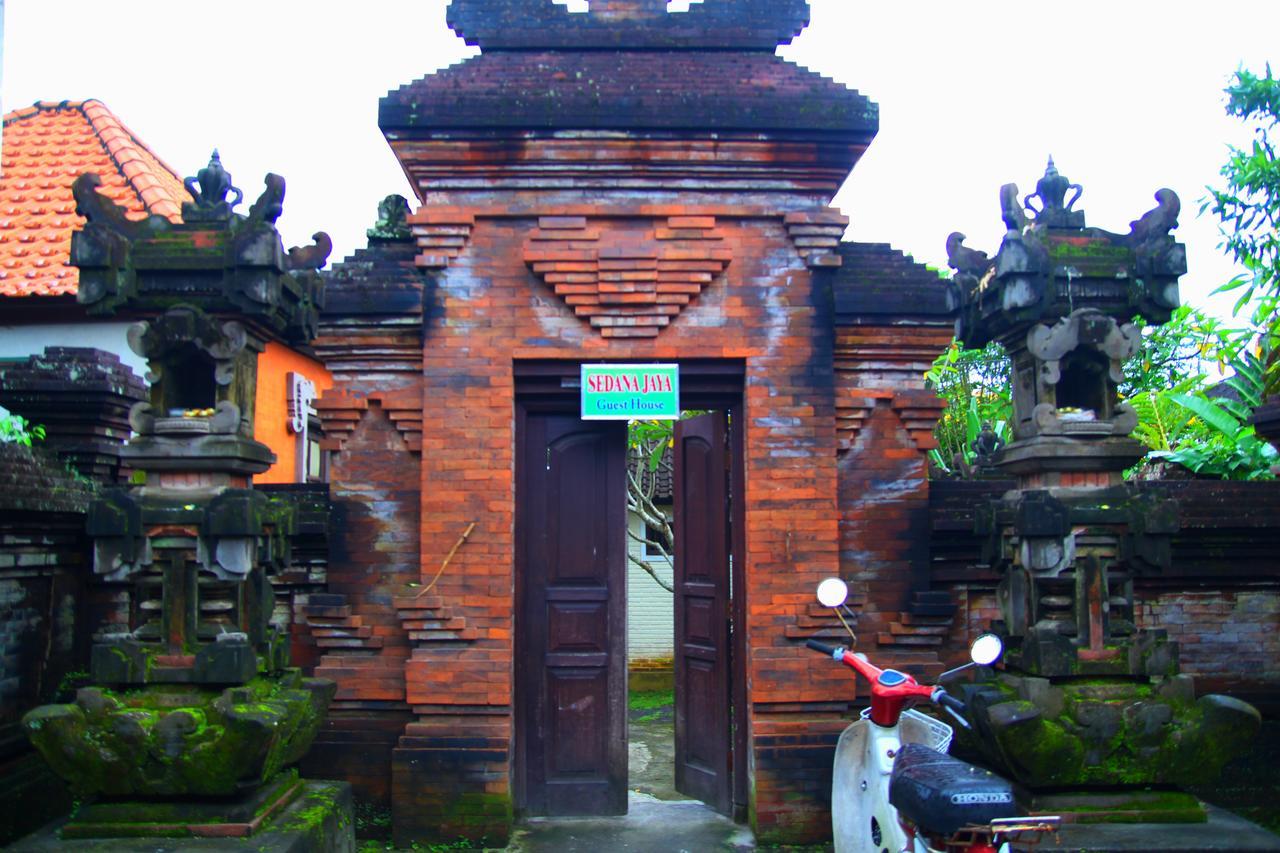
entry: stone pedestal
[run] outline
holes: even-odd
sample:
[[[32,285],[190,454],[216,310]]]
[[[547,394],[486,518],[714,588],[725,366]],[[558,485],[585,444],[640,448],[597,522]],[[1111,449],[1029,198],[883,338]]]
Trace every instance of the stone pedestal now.
[[[111,853],[153,853],[165,850],[252,850],[261,853],[351,853],[355,850],[353,805],[350,785],[344,782],[293,781],[292,796],[263,815],[242,814],[243,804],[214,805],[194,804],[184,807],[181,819],[160,820],[153,804],[128,804],[100,805],[83,810],[86,818],[107,815],[117,819],[110,826],[96,825],[80,816],[53,824],[11,846],[9,850],[31,853],[69,849],[104,851]],[[212,820],[206,824],[183,823],[203,818]],[[110,833],[105,836],[90,835],[95,831]]]
[[[1210,695],[1195,697],[1192,679],[1185,675],[1143,680],[1104,678],[1061,681],[1007,673],[994,680],[966,687],[966,699],[974,733],[958,732],[958,748],[978,753],[1032,791],[1076,791],[1105,788],[1112,797],[1119,786],[1167,787],[1203,784],[1217,779],[1226,763],[1249,746],[1262,722],[1258,711],[1248,704],[1226,696]],[[1106,810],[1132,812],[1133,819],[1150,819],[1149,811],[1171,810],[1182,813],[1180,819],[1203,819],[1203,812],[1186,802],[1171,809],[1167,798],[1133,803],[1124,810],[1113,804]]]

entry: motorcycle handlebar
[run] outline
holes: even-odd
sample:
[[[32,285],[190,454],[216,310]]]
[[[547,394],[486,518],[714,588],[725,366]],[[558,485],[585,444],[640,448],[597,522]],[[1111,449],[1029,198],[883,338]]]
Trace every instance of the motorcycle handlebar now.
[[[938,704],[948,708],[960,715],[964,715],[967,710],[965,703],[961,700],[938,688],[933,695],[933,700]]]
[[[838,649],[835,647],[829,646],[813,639],[806,640],[807,647],[819,652],[828,657],[833,657]]]

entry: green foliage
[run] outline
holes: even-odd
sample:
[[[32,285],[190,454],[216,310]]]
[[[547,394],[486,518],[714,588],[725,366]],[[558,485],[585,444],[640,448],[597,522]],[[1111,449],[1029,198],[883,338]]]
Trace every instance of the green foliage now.
[[[1280,83],[1268,65],[1262,76],[1243,69],[1236,72],[1226,90],[1228,113],[1241,119],[1253,131],[1254,139],[1248,150],[1232,147],[1220,173],[1225,180],[1222,188],[1211,187],[1200,211],[1210,211],[1219,221],[1223,236],[1222,248],[1246,271],[1217,290],[1238,294],[1233,313],[1239,317],[1244,311],[1250,320],[1232,342],[1233,354],[1253,349],[1263,366],[1265,395],[1280,393],[1280,290],[1280,163],[1276,161],[1274,133],[1280,132]]]
[[[969,476],[975,456],[972,446],[984,422],[990,422],[998,436],[1007,442],[1010,438],[1012,415],[1011,384],[1011,364],[1002,347],[994,342],[980,350],[963,350],[958,342],[953,341],[950,347],[936,359],[925,377],[934,391],[944,402],[945,408],[934,434],[940,448],[930,451],[929,456],[934,468],[950,476]]]
[[[28,447],[32,445],[33,440],[43,440],[45,436],[45,428],[40,425],[33,425],[22,416],[13,414],[0,407],[0,442],[7,443],[17,443]]]
[[[1252,126],[1255,138],[1249,151],[1232,147],[1221,173],[1226,182],[1222,188],[1211,188],[1200,212],[1210,211],[1219,221],[1223,236],[1222,248],[1247,271],[1218,289],[1239,294],[1232,313],[1248,317],[1245,323],[1229,325],[1184,307],[1163,328],[1148,331],[1143,357],[1127,367],[1123,393],[1140,417],[1135,436],[1153,450],[1143,463],[1174,462],[1202,475],[1233,479],[1268,479],[1277,460],[1275,448],[1258,438],[1248,422],[1254,410],[1269,396],[1280,392],[1280,226],[1280,170],[1271,136],[1280,126],[1280,84],[1268,66],[1264,76],[1238,70],[1227,89],[1227,111]],[[1214,364],[1228,380],[1214,388],[1205,368]]]
[[[1152,450],[1133,474],[1161,463],[1177,463],[1198,474],[1226,479],[1270,479],[1270,467],[1277,462],[1275,449],[1257,437],[1247,420],[1266,395],[1265,366],[1255,352],[1239,346],[1249,331],[1233,328],[1184,306],[1164,327],[1147,327],[1143,354],[1128,364],[1121,394],[1138,414],[1138,425],[1133,436]],[[1231,376],[1223,383],[1215,383],[1205,371],[1214,364]]]
[[[674,695],[672,689],[663,691],[634,691],[629,694],[628,708],[633,711],[638,710],[651,710],[673,705],[674,701]]]
[[[1254,132],[1253,144],[1247,151],[1231,146],[1227,163],[1219,170],[1225,181],[1223,189],[1211,188],[1202,210],[1209,210],[1219,219],[1224,231],[1223,247],[1248,273],[1227,285],[1223,290],[1242,290],[1236,309],[1240,309],[1257,293],[1280,291],[1280,163],[1276,162],[1275,143],[1270,135],[1280,127],[1280,84],[1267,64],[1265,74],[1260,76],[1247,70],[1238,70],[1225,91],[1228,96],[1227,113],[1241,118]]]

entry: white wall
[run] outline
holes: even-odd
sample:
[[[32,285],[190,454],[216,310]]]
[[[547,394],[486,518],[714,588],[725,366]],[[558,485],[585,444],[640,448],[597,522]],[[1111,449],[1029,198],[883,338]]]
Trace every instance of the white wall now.
[[[21,360],[31,355],[43,352],[45,348],[53,346],[94,348],[115,354],[141,378],[145,380],[146,362],[128,347],[126,334],[131,322],[108,322],[104,323],[52,324],[12,326],[0,324],[0,360]]]
[[[628,560],[628,597],[627,608],[628,630],[628,658],[632,660],[672,657],[674,628],[673,596],[657,584],[651,576]],[[669,560],[650,559],[650,563],[667,584],[671,582],[673,570]],[[630,529],[638,535],[642,534],[644,526],[638,515],[629,516]],[[637,556],[643,557],[643,545],[629,538],[629,551]]]

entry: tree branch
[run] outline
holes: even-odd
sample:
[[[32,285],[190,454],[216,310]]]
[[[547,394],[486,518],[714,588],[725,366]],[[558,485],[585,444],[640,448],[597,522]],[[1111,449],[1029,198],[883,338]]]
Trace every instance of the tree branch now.
[[[628,551],[628,558],[630,562],[649,574],[657,584],[669,593],[674,593],[674,587],[662,579],[656,572],[654,568]]]

